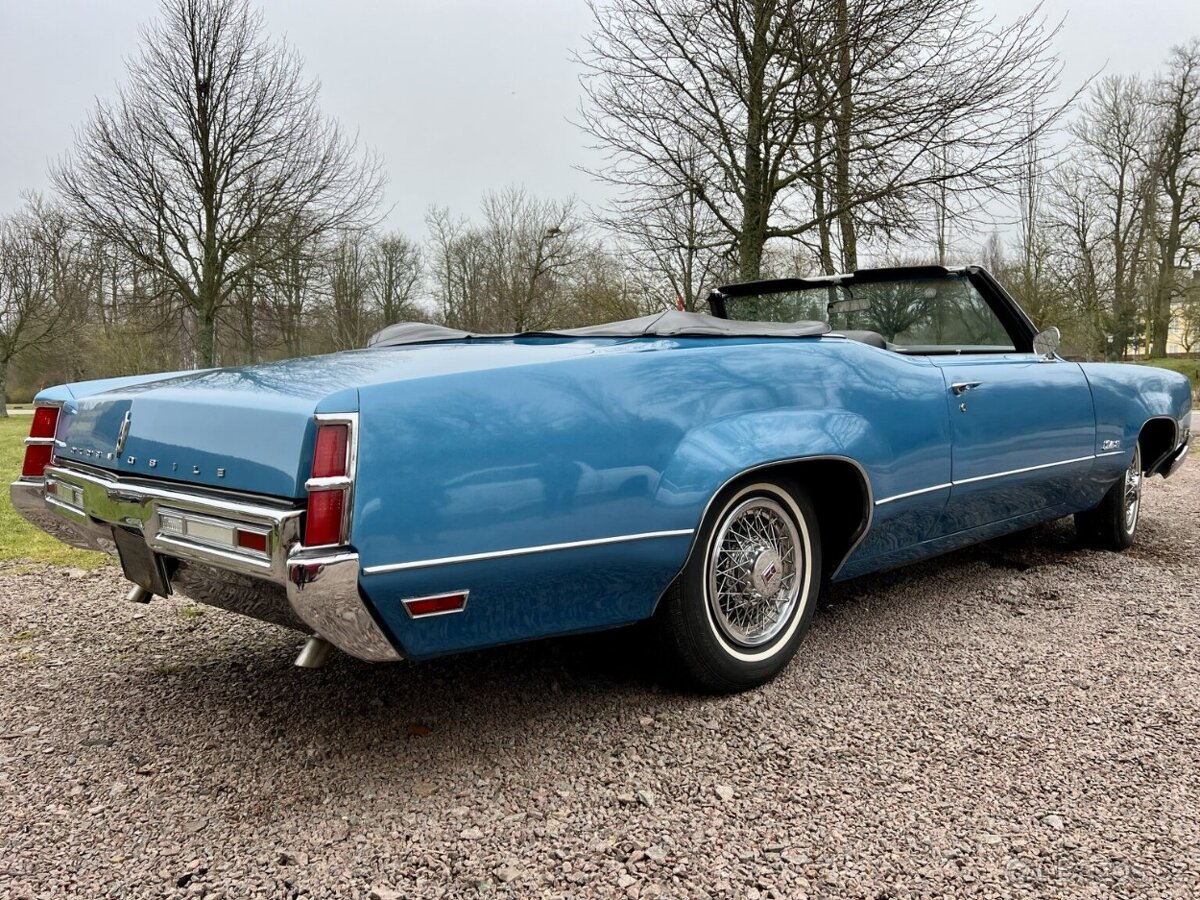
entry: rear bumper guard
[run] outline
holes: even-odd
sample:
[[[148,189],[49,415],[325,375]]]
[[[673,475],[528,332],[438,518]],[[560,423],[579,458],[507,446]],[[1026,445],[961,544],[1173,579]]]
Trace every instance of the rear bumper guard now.
[[[360,567],[358,554],[345,548],[307,550],[301,546],[301,509],[286,505],[182,490],[141,479],[121,478],[92,470],[49,466],[44,479],[20,479],[10,486],[13,507],[32,524],[70,545],[117,555],[111,529],[118,526],[140,534],[150,549],[165,556],[205,565],[209,569],[262,580],[283,590],[295,616],[322,637],[350,655],[369,661],[398,660],[401,656],[380,629],[362,599],[358,586]],[[250,548],[238,546],[239,531],[259,537]]]

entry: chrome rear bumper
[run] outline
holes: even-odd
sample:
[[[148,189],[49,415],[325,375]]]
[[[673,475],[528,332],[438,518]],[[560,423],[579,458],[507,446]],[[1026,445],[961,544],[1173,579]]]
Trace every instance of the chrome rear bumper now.
[[[116,527],[140,534],[150,549],[167,558],[181,561],[176,586],[195,599],[272,622],[311,629],[346,653],[368,661],[398,660],[402,657],[380,629],[359,594],[359,555],[348,548],[305,549],[301,543],[301,509],[283,502],[187,489],[145,479],[121,478],[100,470],[50,465],[44,479],[21,479],[10,485],[13,507],[28,521],[71,546],[117,554],[112,528]],[[240,547],[225,538],[243,531],[265,539],[265,550]]]

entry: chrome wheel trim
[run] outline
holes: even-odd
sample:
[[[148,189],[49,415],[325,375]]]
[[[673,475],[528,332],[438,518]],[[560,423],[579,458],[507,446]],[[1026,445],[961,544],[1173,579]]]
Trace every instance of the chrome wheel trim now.
[[[1136,527],[1140,510],[1140,504],[1143,476],[1140,463],[1140,446],[1135,451],[1130,467],[1125,471],[1124,480],[1123,511],[1124,515],[1123,523],[1126,534],[1132,534]]]
[[[807,603],[811,576],[811,547],[805,520],[792,500],[772,486],[763,484],[747,488],[730,501],[709,542],[705,565],[706,613],[714,634],[730,654],[748,662],[768,658],[790,638],[802,617],[801,603]],[[753,652],[767,643],[773,646]]]

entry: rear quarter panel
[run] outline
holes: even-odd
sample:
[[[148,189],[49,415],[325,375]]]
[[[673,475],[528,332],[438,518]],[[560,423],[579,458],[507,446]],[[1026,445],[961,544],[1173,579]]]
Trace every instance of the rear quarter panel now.
[[[694,529],[713,494],[739,472],[777,460],[826,455],[846,456],[864,465],[877,498],[947,481],[951,462],[942,374],[926,360],[904,357],[840,339],[744,342],[691,340],[600,345],[584,358],[363,387],[360,392],[362,430],[352,538],[364,565],[363,589],[409,655],[421,656],[548,634],[604,627],[646,618],[687,557]],[[945,498],[936,494],[882,507],[858,554],[867,555],[919,539],[939,514]],[[681,535],[494,559],[464,561],[381,572],[372,569],[617,536],[682,531]],[[462,589],[472,591],[466,613],[415,622],[407,618],[400,599]]]

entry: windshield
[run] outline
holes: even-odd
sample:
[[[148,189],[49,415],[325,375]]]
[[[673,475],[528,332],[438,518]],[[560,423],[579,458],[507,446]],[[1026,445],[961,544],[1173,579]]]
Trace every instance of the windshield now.
[[[1014,341],[998,316],[966,276],[954,275],[946,277],[890,280],[839,285],[806,287],[779,293],[729,297],[725,301],[726,314],[731,319],[775,322],[824,321],[836,332],[870,332],[881,337],[889,349],[910,352],[1002,352],[1014,350]]]

